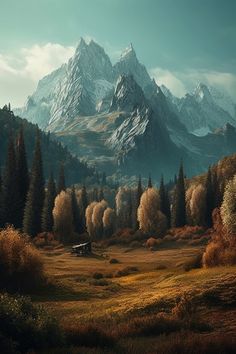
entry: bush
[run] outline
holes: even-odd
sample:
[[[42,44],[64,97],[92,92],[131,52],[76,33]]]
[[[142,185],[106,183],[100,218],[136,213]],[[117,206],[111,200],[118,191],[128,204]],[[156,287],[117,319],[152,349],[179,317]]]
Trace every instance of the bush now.
[[[66,340],[69,344],[74,346],[97,347],[110,347],[114,345],[115,344],[115,340],[114,336],[110,333],[107,332],[102,329],[97,325],[71,325],[65,328],[64,328]]]
[[[174,308],[172,309],[172,313],[177,319],[187,321],[185,322],[190,322],[193,318],[196,313],[196,307],[191,296],[190,295],[185,293],[178,299],[176,304]]]
[[[42,307],[34,305],[28,298],[20,296],[16,297],[9,296],[8,294],[0,294],[0,338],[1,342],[10,347],[15,347],[16,350],[24,353],[31,349],[38,350],[47,349],[55,346],[59,346],[63,341],[63,337],[58,326],[57,321],[48,314]]]
[[[110,259],[109,263],[112,264],[118,264],[119,262],[117,259],[113,258],[111,259]]]
[[[116,276],[117,277],[119,277],[126,276],[138,271],[138,268],[134,266],[129,266],[127,267],[126,267],[122,269],[117,271]]]
[[[110,282],[105,279],[94,279],[91,283],[91,285],[98,286],[107,286],[112,282]]]
[[[0,279],[1,287],[14,291],[25,291],[39,284],[44,278],[43,262],[40,254],[34,246],[29,242],[29,238],[20,234],[20,232],[11,227],[8,227],[0,232]]]
[[[236,264],[236,239],[235,235],[229,234],[223,226],[220,211],[218,208],[213,211],[213,224],[214,232],[212,236],[211,242],[207,246],[202,260],[204,267],[212,267],[222,265],[232,265]]]
[[[202,267],[202,254],[200,253],[190,259],[184,263],[183,267],[185,271],[190,271],[192,269],[197,269]]]
[[[103,274],[98,272],[96,272],[93,274],[93,278],[97,280],[98,280],[103,278]]]

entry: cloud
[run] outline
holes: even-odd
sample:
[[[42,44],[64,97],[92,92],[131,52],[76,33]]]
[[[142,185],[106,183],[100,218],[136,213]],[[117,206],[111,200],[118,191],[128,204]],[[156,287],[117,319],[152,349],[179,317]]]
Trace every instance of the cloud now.
[[[19,52],[17,56],[9,56],[0,54],[0,106],[10,101],[14,107],[23,105],[27,96],[35,90],[37,83],[40,79],[67,61],[73,55],[75,48],[71,46],[65,46],[55,43],[48,43],[44,45],[40,45],[36,44],[29,48],[22,48]]]
[[[170,71],[159,67],[150,70],[150,75],[153,76],[157,83],[159,85],[163,84],[170,89],[172,93],[178,97],[182,97],[186,92],[190,92],[201,82],[227,92],[232,98],[236,103],[236,98],[235,94],[236,90],[236,75],[232,73],[226,72],[221,72],[212,70],[202,69],[187,69],[184,71]]]
[[[168,70],[160,68],[155,68],[150,70],[150,74],[155,80],[159,86],[161,85],[165,85],[174,95],[178,97],[182,97],[187,91],[185,86],[183,82],[176,76],[176,74]]]

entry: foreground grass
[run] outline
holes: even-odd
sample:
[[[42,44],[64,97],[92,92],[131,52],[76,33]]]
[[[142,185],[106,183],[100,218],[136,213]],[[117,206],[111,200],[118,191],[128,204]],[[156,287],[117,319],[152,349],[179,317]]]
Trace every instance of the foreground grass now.
[[[151,353],[157,351],[161,353],[159,346],[163,346],[164,341],[170,342],[164,337],[154,341],[151,337],[168,333],[168,330],[151,333],[150,329],[139,334],[142,339],[137,338],[137,329],[133,331],[135,339],[130,332],[134,322],[142,318],[150,324],[152,316],[158,316],[164,312],[165,316],[171,316],[171,311],[178,299],[185,293],[190,293],[197,307],[197,313],[202,322],[208,323],[211,330],[208,335],[202,328],[202,334],[196,332],[193,339],[185,339],[187,348],[190,342],[199,341],[198,335],[210,342],[214,336],[228,336],[233,339],[236,335],[236,267],[220,267],[208,269],[194,269],[187,272],[184,269],[184,264],[195,255],[199,253],[199,248],[194,247],[180,248],[151,252],[144,249],[138,249],[132,250],[119,247],[113,247],[106,249],[96,249],[96,255],[86,258],[73,257],[68,250],[64,249],[43,253],[47,273],[53,283],[34,297],[35,301],[42,303],[56,316],[63,327],[68,330],[72,324],[75,331],[84,331],[83,325],[90,325],[111,335],[112,329],[116,328],[114,335],[120,337],[115,342],[113,352],[122,353],[140,353],[139,349],[143,346],[142,353]],[[172,335],[173,347],[179,345],[180,339],[177,333]],[[122,331],[131,334],[124,340],[120,339]],[[175,330],[194,331],[182,325]],[[91,353],[100,352],[93,349],[89,349]],[[111,264],[110,259],[118,261]],[[87,353],[82,348],[79,352]],[[107,348],[102,353],[110,352]],[[192,348],[188,353],[195,353]],[[192,332],[187,336],[192,338]],[[151,351],[145,351],[148,346]],[[147,337],[148,332],[153,335]],[[125,326],[130,323],[129,329]],[[75,338],[79,339],[76,333]],[[72,352],[76,352],[75,347]],[[72,339],[68,341],[73,343]]]

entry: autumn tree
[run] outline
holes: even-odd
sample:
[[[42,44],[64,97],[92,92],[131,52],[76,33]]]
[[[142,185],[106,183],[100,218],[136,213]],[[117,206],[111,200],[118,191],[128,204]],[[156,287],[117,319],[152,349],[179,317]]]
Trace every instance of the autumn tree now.
[[[86,222],[86,228],[89,235],[92,240],[94,237],[94,226],[92,221],[93,211],[94,208],[98,202],[92,202],[87,206],[85,214]]]
[[[135,211],[135,215],[136,217],[137,216],[137,212],[140,202],[140,201],[143,191],[141,176],[139,176],[138,183],[136,190]],[[136,223],[136,229],[139,229],[139,225],[137,218],[137,217],[134,218],[137,220]]]
[[[24,232],[32,236],[36,236],[41,230],[42,216],[42,212],[44,200],[44,187],[43,166],[41,152],[40,140],[39,131],[36,138],[36,142],[32,167],[31,172],[29,191],[28,191],[25,209],[24,213],[23,228]]]
[[[130,193],[130,189],[129,189],[125,187],[120,187],[115,197],[116,205],[117,224],[119,228],[132,227],[130,215],[132,206],[131,204],[132,202]]]
[[[102,221],[103,223],[104,236],[106,237],[110,236],[114,233],[115,229],[116,215],[114,210],[110,208],[106,208],[104,212]]]
[[[166,230],[167,226],[167,221],[165,216],[160,210],[160,200],[158,192],[155,188],[148,188],[142,195],[139,206],[138,211],[138,219],[140,228],[144,233],[149,234],[156,234],[161,237]]]
[[[236,235],[236,176],[235,174],[234,178],[229,181],[226,186],[223,198],[223,202],[221,208],[221,215],[223,223],[229,233],[232,234]]]
[[[205,203],[205,199],[206,191],[203,185],[202,184],[198,184],[194,189],[192,193],[190,203],[190,207],[191,215],[193,219],[195,224],[203,226],[205,221],[204,219],[205,213],[206,204]]]
[[[54,230],[60,241],[64,243],[67,243],[71,241],[73,236],[73,216],[72,211],[71,194],[67,192],[63,191],[61,191],[59,195],[58,194],[55,200],[55,205],[53,211],[54,226]]]
[[[107,207],[107,202],[104,200],[101,201],[97,203],[96,204],[93,209],[92,220],[94,230],[94,234],[96,239],[101,239],[103,236],[103,214]]]

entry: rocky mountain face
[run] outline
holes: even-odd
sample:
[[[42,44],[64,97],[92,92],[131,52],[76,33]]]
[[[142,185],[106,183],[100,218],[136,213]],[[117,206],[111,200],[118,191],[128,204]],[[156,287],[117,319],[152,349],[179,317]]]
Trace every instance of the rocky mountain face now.
[[[157,86],[155,81],[151,79],[144,65],[139,62],[132,44],[123,52],[119,61],[114,66],[102,47],[93,41],[87,44],[82,38],[74,55],[69,62],[39,81],[38,87],[33,95],[29,97],[25,107],[16,110],[18,114],[37,124],[45,130],[54,132],[61,141],[77,156],[86,158],[90,163],[95,165],[109,173],[120,172],[131,175],[152,172],[154,177],[159,177],[163,173],[168,177],[172,177],[179,165],[180,158],[184,159],[187,173],[192,175],[200,172],[223,155],[235,149],[236,134],[234,128],[236,121],[233,111],[235,107],[231,101],[214,90],[202,84],[198,86],[194,92],[180,99],[176,98],[167,88]],[[220,128],[226,124],[226,127],[214,132],[215,128]],[[203,137],[202,131],[211,133]]]
[[[209,87],[202,83],[200,83],[192,93],[187,93],[183,98],[179,99],[173,95],[166,87],[162,88],[173,109],[178,115],[181,122],[187,127],[188,131],[196,135],[205,135],[209,132],[212,132],[216,129],[228,123],[236,126],[236,116],[235,105],[230,97],[225,93],[221,92],[215,88]]]

